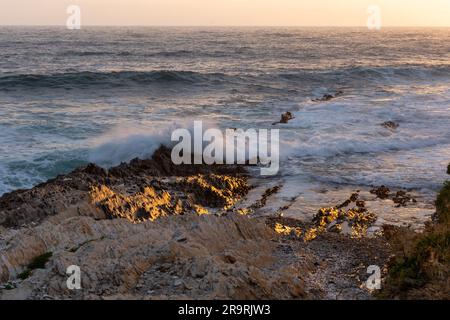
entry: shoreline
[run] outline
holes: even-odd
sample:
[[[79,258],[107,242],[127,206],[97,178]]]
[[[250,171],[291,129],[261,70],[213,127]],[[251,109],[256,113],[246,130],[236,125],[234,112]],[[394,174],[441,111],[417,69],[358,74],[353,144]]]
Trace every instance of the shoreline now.
[[[92,164],[43,183],[29,190],[20,190],[0,196],[0,299],[63,299],[67,298],[82,299],[125,298],[134,299],[184,298],[198,299],[372,299],[377,297],[364,286],[368,277],[367,268],[372,265],[379,266],[385,278],[389,271],[387,267],[395,250],[384,234],[400,229],[413,236],[417,233],[400,226],[385,227],[384,223],[376,224],[380,216],[395,215],[402,211],[402,206],[380,215],[388,206],[393,207],[400,190],[383,199],[367,191],[330,193],[330,208],[316,203],[310,214],[299,217],[294,214],[305,202],[301,197],[287,201],[277,198],[284,186],[259,184],[240,166],[175,166],[170,161],[170,150],[161,146],[149,160],[136,159],[107,171]],[[82,282],[85,290],[71,291],[64,287],[66,266],[79,263],[86,276]],[[407,206],[413,197],[400,192]],[[46,258],[37,268],[33,263],[39,258]]]

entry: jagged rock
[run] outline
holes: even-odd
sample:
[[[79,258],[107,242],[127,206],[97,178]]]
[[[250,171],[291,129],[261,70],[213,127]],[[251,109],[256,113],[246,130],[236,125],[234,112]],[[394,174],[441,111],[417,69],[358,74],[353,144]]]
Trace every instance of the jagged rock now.
[[[406,191],[402,190],[397,191],[392,197],[391,196],[391,191],[388,187],[384,186],[380,186],[382,187],[375,188],[370,191],[371,193],[376,195],[379,198],[383,200],[391,198],[393,201],[396,205],[397,203],[397,207],[405,206],[409,203],[416,203],[417,201],[409,194]]]
[[[273,125],[280,124],[286,124],[291,120],[295,118],[291,112],[286,112],[282,114],[281,117],[280,121],[278,122],[273,123]]]
[[[247,194],[249,188],[244,168],[231,166],[175,166],[171,163],[169,149],[162,147],[148,160],[135,159],[108,170],[92,164],[51,180],[32,189],[13,192],[0,198],[0,286],[0,299],[48,299],[107,299],[120,298],[141,299],[170,297],[176,299],[286,299],[315,297],[306,292],[305,278],[309,271],[308,258],[301,261],[292,260],[292,253],[279,253],[275,239],[280,236],[265,224],[264,220],[256,220],[227,211],[238,200]],[[66,268],[71,265],[79,266],[82,273],[82,290],[68,290]],[[209,215],[211,209],[223,215]]]
[[[361,200],[357,200],[359,201],[356,201],[356,206],[360,208],[365,208],[365,201]]]
[[[311,101],[318,102],[322,102],[329,101],[337,97],[341,96],[344,92],[343,91],[339,91],[334,94],[335,95],[329,94],[325,94],[320,98],[314,99]]]
[[[143,160],[135,159],[128,164],[124,163],[107,171],[93,164],[76,170],[69,174],[52,179],[29,190],[20,190],[3,195],[0,199],[0,226],[9,227],[19,227],[23,225],[41,221],[49,216],[73,211],[83,215],[93,216],[97,218],[105,218],[105,213],[110,217],[112,216],[94,207],[99,204],[91,199],[93,189],[105,191],[110,188],[109,195],[117,200],[130,200],[130,196],[136,195],[147,187],[151,188],[160,193],[168,192],[172,195],[186,194],[186,183],[182,180],[169,184],[162,183],[161,177],[178,177],[185,178],[201,174],[208,183],[202,186],[194,186],[190,193],[209,192],[211,196],[222,192],[224,198],[229,205],[233,201],[229,198],[239,193],[241,197],[246,189],[245,169],[240,166],[214,165],[210,166],[204,165],[183,165],[177,166],[172,163],[170,156],[171,151],[163,146],[153,154],[152,158]],[[141,206],[132,212],[130,217],[136,214],[146,216],[146,210]],[[220,202],[211,201],[207,204],[214,206]],[[198,207],[199,203],[190,202],[192,207]],[[228,189],[231,185],[237,185],[234,189]],[[218,200],[214,196],[211,200]],[[228,191],[222,191],[225,187]],[[174,209],[176,204],[172,204]]]
[[[370,193],[375,194],[378,198],[383,199],[388,199],[390,194],[390,190],[388,187],[384,186],[380,186],[380,187],[375,188],[370,191]]]
[[[345,201],[341,204],[336,207],[336,208],[340,209],[348,206],[352,203],[357,201],[359,197],[359,193],[358,192],[351,194],[350,198]]]
[[[312,220],[313,225],[306,230],[303,237],[305,241],[309,241],[313,240],[326,231],[329,231],[349,235],[355,238],[360,238],[366,236],[368,228],[369,228],[375,223],[377,216],[373,213],[368,211],[365,207],[365,202],[357,199],[359,199],[359,191],[354,193],[343,203],[335,207],[325,208],[321,208]],[[356,207],[345,210],[344,208],[348,207],[351,203],[356,203]]]
[[[401,190],[396,193],[392,200],[397,204],[397,207],[405,206],[409,203],[415,203],[417,202],[416,199],[415,199],[405,191]]]
[[[399,126],[399,124],[395,122],[391,121],[388,121],[381,124],[381,126],[383,126],[385,128],[393,130],[397,129]]]
[[[281,186],[274,186],[274,187],[267,189],[258,201],[257,201],[248,208],[250,210],[255,210],[261,208],[265,206],[269,197],[279,192],[281,188]]]
[[[107,171],[92,164],[28,190],[17,191],[0,198],[0,299],[280,299],[325,298],[336,289],[352,288],[356,293],[348,293],[348,297],[365,296],[360,281],[346,274],[356,262],[372,261],[370,254],[386,247],[377,238],[375,247],[361,239],[355,242],[345,234],[360,238],[374,219],[374,215],[367,210],[356,192],[338,208],[323,208],[312,222],[307,223],[294,219],[278,217],[255,217],[238,215],[235,202],[244,197],[249,189],[244,168],[232,166],[174,166],[170,160],[170,151],[162,146],[151,159],[144,160],[136,159]],[[82,290],[68,290],[66,268],[74,264],[81,268]],[[277,186],[265,191],[257,205],[265,206],[270,196],[278,192],[281,188]],[[334,259],[328,266],[316,258],[329,256]],[[321,274],[332,277],[336,283],[331,287]],[[338,278],[345,278],[345,282],[337,283]],[[356,203],[356,208],[343,209]],[[311,250],[316,243],[320,249]]]
[[[356,238],[364,237],[367,233],[367,229],[376,221],[376,215],[368,211],[364,208],[354,208],[345,210],[334,208],[322,208],[314,217],[313,222],[315,226],[306,231],[304,237],[306,241],[311,241],[328,229],[334,230],[335,232],[339,232],[350,235]]]
[[[195,196],[195,200],[199,203],[205,206],[216,207],[227,209],[232,206],[235,202],[243,196],[248,193],[249,187],[245,179],[237,177],[233,177],[222,175],[209,174],[211,175],[198,175],[186,178],[183,182],[186,186],[185,193],[192,192]]]
[[[105,169],[98,166],[92,163],[91,163],[86,166],[83,171],[88,174],[92,175],[101,176],[107,176],[107,172]]]

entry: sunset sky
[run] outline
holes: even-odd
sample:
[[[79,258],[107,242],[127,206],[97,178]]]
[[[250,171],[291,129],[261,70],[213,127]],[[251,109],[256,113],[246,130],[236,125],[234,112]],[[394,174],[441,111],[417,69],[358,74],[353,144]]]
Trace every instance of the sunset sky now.
[[[367,8],[371,5],[379,5],[382,11],[382,26],[450,26],[450,0],[0,0],[0,25],[64,25],[67,17],[66,8],[72,4],[79,5],[82,13],[82,25],[150,25],[177,26],[181,25],[196,26],[365,26],[367,19]]]

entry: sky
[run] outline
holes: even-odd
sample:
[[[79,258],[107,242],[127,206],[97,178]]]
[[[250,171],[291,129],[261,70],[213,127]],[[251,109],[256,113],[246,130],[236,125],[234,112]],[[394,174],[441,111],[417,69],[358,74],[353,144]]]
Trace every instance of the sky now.
[[[78,5],[81,10],[81,25],[140,25],[163,26],[366,26],[368,17],[367,9],[371,5],[378,5],[381,10],[381,18],[382,26],[450,26],[450,0],[0,0],[0,25],[65,25],[68,17],[67,9],[68,5]]]

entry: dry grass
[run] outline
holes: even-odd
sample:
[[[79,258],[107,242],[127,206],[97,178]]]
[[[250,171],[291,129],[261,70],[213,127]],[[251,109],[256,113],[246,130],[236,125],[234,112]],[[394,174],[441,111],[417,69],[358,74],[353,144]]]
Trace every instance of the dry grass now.
[[[380,295],[381,298],[393,299],[450,299],[450,182],[447,182],[444,186],[439,195],[436,202],[436,210],[435,223],[430,223],[422,234],[413,234],[410,230],[399,228],[395,230],[387,230],[386,235],[395,252],[395,258],[391,261],[388,275],[385,282],[384,287]]]

